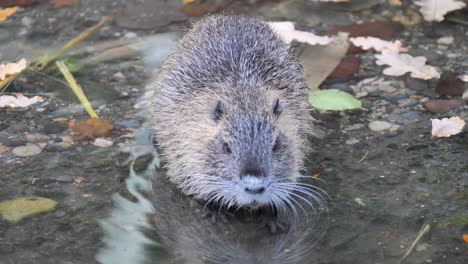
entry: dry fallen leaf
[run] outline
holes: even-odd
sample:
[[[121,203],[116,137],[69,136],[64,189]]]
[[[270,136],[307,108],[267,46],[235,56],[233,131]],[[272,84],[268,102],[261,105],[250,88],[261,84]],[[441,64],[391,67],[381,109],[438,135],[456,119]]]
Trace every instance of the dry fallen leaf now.
[[[453,135],[455,135],[461,132],[466,122],[459,117],[450,117],[452,118],[435,119],[431,119],[432,123],[432,131],[431,133],[433,137],[449,137]]]
[[[319,36],[309,32],[301,31],[296,30],[292,22],[287,21],[285,22],[267,22],[276,34],[277,34],[288,44],[295,40],[299,42],[306,43],[313,45],[326,45],[332,42],[333,38],[325,36]]]
[[[79,4],[80,2],[80,0],[49,0],[49,5],[50,5],[54,8],[60,8],[70,6],[74,6]]]
[[[383,70],[383,74],[391,76],[399,76],[403,75],[409,71],[411,73],[411,77],[421,79],[428,80],[434,78],[440,78],[440,74],[437,69],[431,66],[425,64],[427,59],[424,56],[414,57],[408,54],[395,54],[384,50],[381,54],[374,55],[377,59],[376,63],[379,65],[387,65],[391,66]]]
[[[464,234],[463,237],[464,243],[468,243],[468,234]]]
[[[4,21],[5,20],[10,16],[17,12],[18,8],[17,6],[14,7],[6,8],[2,10],[0,10],[0,21]]]
[[[394,53],[404,52],[408,50],[407,49],[402,47],[402,43],[398,40],[393,42],[384,40],[378,38],[372,37],[358,37],[354,38],[349,38],[350,42],[359,47],[365,50],[373,49],[377,51],[381,51],[385,50]]]
[[[444,20],[444,15],[452,11],[456,10],[461,9],[467,5],[461,1],[451,0],[420,0],[415,2],[415,4],[421,7],[420,11],[426,21],[437,21],[439,22]]]
[[[0,64],[0,81],[5,79],[8,76],[19,73],[25,69],[27,65],[27,61],[23,58],[18,62],[16,63]]]
[[[6,8],[9,7],[21,6],[21,7],[33,5],[38,3],[38,0],[0,0],[0,7]]]
[[[467,74],[459,75],[458,78],[464,82],[468,82],[468,72]]]
[[[114,127],[110,121],[105,119],[91,118],[84,121],[70,121],[69,124],[70,128],[74,134],[73,136],[74,140],[83,140],[92,139],[100,137],[105,137],[111,135],[112,131]]]
[[[18,93],[14,95],[16,96],[8,95],[4,95],[0,96],[0,108],[9,107],[13,108],[18,107],[26,107],[35,103],[44,101],[44,98],[43,98],[39,96],[35,96],[31,98],[25,97],[22,93]]]

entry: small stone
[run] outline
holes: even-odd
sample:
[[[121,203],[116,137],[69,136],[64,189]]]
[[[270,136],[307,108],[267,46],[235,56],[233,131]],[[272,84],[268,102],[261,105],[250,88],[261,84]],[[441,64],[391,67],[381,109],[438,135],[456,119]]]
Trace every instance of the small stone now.
[[[124,37],[129,39],[138,37],[138,35],[134,32],[126,32],[124,36]]]
[[[420,244],[418,244],[415,249],[417,252],[426,251],[428,249],[429,245],[430,244],[424,243]]]
[[[454,41],[454,37],[450,36],[445,36],[447,37],[442,37],[438,39],[437,38],[437,43],[443,45],[451,45]]]
[[[351,125],[350,125],[346,127],[345,126],[345,130],[349,131],[356,130],[363,128],[366,125],[359,123]]]
[[[72,183],[74,181],[73,177],[65,175],[62,175],[54,179],[58,182],[61,183]]]
[[[50,123],[46,123],[44,126],[43,132],[47,134],[58,134],[64,131],[68,127],[66,124],[55,122],[48,122]]]
[[[96,138],[94,142],[93,141],[93,145],[100,147],[108,147],[112,146],[114,142],[110,140],[103,138]]]
[[[419,102],[418,100],[411,98],[408,98],[404,99],[398,100],[398,106],[401,107],[410,107],[418,104]]]
[[[0,156],[10,150],[10,148],[1,144],[0,145]]]
[[[21,19],[21,24],[28,28],[31,28],[32,24],[33,26],[34,20],[30,17],[26,16]]]
[[[118,79],[125,79],[125,75],[121,72],[118,72],[114,74],[113,77],[113,78]]]
[[[432,99],[427,101],[424,105],[428,111],[435,113],[445,113],[453,109],[460,107],[464,105],[464,100],[460,99]]]
[[[346,140],[345,143],[345,144],[349,145],[353,145],[360,142],[359,141],[359,140],[355,138],[351,138],[353,139]]]
[[[68,142],[58,142],[60,143],[51,144],[47,145],[46,151],[47,150],[49,152],[56,152],[68,150],[72,148],[73,146],[74,145]]]
[[[371,121],[368,126],[371,131],[378,132],[382,132],[387,130],[394,131],[398,130],[400,126],[395,124],[390,123],[385,121]]]
[[[27,145],[23,146],[15,147],[12,152],[13,152],[14,155],[20,157],[25,157],[37,155],[41,153],[43,148],[39,145],[38,144],[34,144],[28,143]]]
[[[32,133],[30,134],[26,134],[24,137],[25,140],[30,143],[48,142],[49,138],[47,135],[38,133]]]
[[[81,176],[74,178],[73,181],[78,184],[79,184],[85,181],[86,179],[85,177]]]

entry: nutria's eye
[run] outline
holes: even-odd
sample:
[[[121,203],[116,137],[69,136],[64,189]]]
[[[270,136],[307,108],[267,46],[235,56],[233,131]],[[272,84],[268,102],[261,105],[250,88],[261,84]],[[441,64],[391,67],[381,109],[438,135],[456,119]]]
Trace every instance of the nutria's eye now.
[[[275,152],[279,150],[280,146],[279,138],[278,137],[275,141],[274,145],[273,146],[272,151]]]
[[[219,121],[221,118],[224,112],[224,105],[222,101],[218,101],[212,114],[212,116],[215,121]]]
[[[272,107],[273,109],[273,114],[278,115],[281,113],[281,109],[280,105],[279,98],[278,98],[274,100],[273,103]]]
[[[223,144],[223,151],[228,154],[232,153],[232,151],[228,144],[226,142],[224,143]]]

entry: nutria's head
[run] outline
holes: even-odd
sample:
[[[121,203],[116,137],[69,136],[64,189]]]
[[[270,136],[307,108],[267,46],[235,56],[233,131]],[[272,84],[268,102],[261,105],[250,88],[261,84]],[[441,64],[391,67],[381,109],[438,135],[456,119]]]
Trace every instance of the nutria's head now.
[[[168,178],[179,186],[183,192],[201,200],[216,202],[225,206],[254,208],[271,205],[280,208],[294,207],[298,199],[311,194],[311,187],[297,182],[307,148],[307,135],[313,133],[308,96],[309,91],[301,67],[290,51],[289,46],[276,35],[266,23],[251,18],[214,16],[201,21],[181,40],[173,53],[168,57],[156,79],[151,84],[155,91],[152,112],[153,129],[168,171]]]
[[[193,113],[190,119],[198,119],[195,125],[186,125],[185,129],[190,131],[190,146],[186,149],[186,153],[178,152],[186,157],[187,165],[191,170],[183,181],[184,190],[199,199],[230,207],[241,207],[256,208],[266,206],[271,206],[282,209],[293,206],[295,197],[291,192],[298,191],[307,192],[306,188],[301,187],[297,181],[302,163],[303,155],[302,137],[299,132],[299,120],[297,120],[296,108],[288,103],[279,91],[264,89],[248,90],[226,94],[222,96],[198,96],[199,100],[207,100],[196,105],[206,105],[205,110],[199,113]]]

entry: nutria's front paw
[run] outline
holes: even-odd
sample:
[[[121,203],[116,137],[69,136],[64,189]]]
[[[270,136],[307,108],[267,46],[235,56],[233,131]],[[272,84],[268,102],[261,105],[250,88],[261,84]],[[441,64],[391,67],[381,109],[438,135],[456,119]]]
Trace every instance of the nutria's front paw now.
[[[228,212],[225,212],[217,210],[213,210],[209,208],[206,207],[201,210],[201,216],[203,219],[207,219],[213,223],[219,222],[228,223],[228,217],[232,216],[232,214]]]
[[[264,219],[263,224],[266,228],[267,227],[271,234],[278,234],[287,232],[290,228],[290,224],[288,222],[280,220],[276,218],[271,218],[269,219]]]

